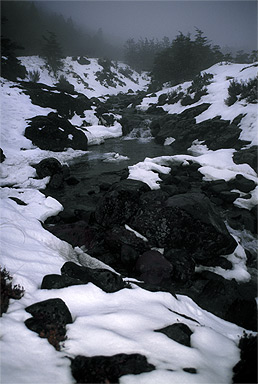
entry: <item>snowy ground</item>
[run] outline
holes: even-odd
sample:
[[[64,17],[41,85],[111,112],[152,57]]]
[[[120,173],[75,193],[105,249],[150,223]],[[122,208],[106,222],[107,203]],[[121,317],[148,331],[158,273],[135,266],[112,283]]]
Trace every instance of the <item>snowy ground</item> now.
[[[201,72],[204,73],[208,73],[213,75],[210,85],[206,86],[208,94],[201,97],[199,101],[186,107],[181,105],[180,101],[174,104],[166,104],[161,107],[170,114],[177,113],[177,114],[188,108],[194,107],[203,103],[211,103],[210,107],[196,118],[196,122],[198,123],[216,116],[220,115],[222,119],[229,120],[231,121],[240,114],[247,114],[242,120],[240,126],[242,133],[239,138],[242,140],[251,141],[251,145],[258,145],[257,124],[257,117],[258,109],[257,104],[247,104],[244,100],[235,102],[236,103],[229,107],[225,103],[225,101],[228,97],[228,88],[230,83],[233,79],[238,82],[253,79],[258,75],[258,67],[257,63],[251,64],[241,64],[223,63],[221,64],[217,64]],[[180,90],[185,93],[191,82],[185,82],[185,83],[169,88],[165,88],[158,92],[157,91],[155,96],[150,95],[144,98],[138,108],[145,111],[152,103],[156,104],[160,95],[164,93],[172,94],[171,92]]]
[[[15,84],[2,80],[1,146],[7,158],[1,165],[1,266],[6,268],[13,277],[13,284],[19,284],[25,288],[25,296],[20,300],[11,300],[8,311],[1,319],[1,384],[39,383],[66,384],[75,382],[71,375],[69,358],[81,354],[86,356],[101,355],[112,355],[118,353],[141,353],[156,367],[155,371],[135,376],[129,375],[121,378],[119,382],[126,384],[217,383],[231,383],[232,367],[239,361],[240,353],[237,344],[244,330],[201,309],[190,298],[180,295],[176,298],[165,292],[148,292],[134,285],[132,290],[127,289],[108,294],[92,284],[74,286],[57,290],[41,290],[40,285],[45,274],[59,273],[65,261],[69,260],[96,267],[100,264],[78,248],[74,249],[67,243],[62,241],[43,229],[40,222],[62,210],[62,206],[51,197],[46,197],[37,190],[48,182],[48,178],[35,180],[35,170],[30,164],[37,163],[43,158],[53,156],[64,162],[84,153],[71,150],[60,153],[53,153],[35,148],[23,135],[27,119],[39,114],[48,114],[51,110],[34,106]],[[232,160],[233,150],[209,151],[200,144],[194,148],[199,152],[198,158],[192,155],[165,157],[149,159],[130,168],[130,178],[143,180],[153,188],[159,188],[157,174],[153,173],[154,168],[166,173],[171,162],[194,160],[202,165],[201,171],[206,179],[224,178],[229,181],[237,172],[257,182],[257,174],[247,165],[235,165]],[[67,325],[67,339],[58,353],[46,340],[26,328],[24,322],[30,315],[24,310],[28,305],[51,298],[63,298],[72,315],[74,323]],[[191,342],[192,348],[181,345],[161,334],[153,331],[177,322],[184,322],[192,331]],[[234,262],[233,274],[227,277],[245,281],[250,278],[245,266],[245,254],[240,244],[230,257]],[[235,107],[221,109],[220,94],[214,83],[210,85],[215,110],[224,118],[228,118]],[[256,135],[253,119],[253,111],[246,106],[247,115],[242,126],[243,135],[255,141]],[[240,70],[234,65],[210,68],[207,72],[218,72],[218,78],[224,79],[231,68],[235,76]],[[98,140],[106,135],[102,126],[94,125],[88,131]],[[246,208],[250,208],[258,201],[256,188],[250,200],[245,200]],[[19,205],[9,197],[17,197],[28,205]],[[190,367],[198,369],[196,375],[182,370]],[[241,207],[245,203],[239,198],[235,203]],[[233,111],[232,118],[243,112]],[[189,320],[179,314],[185,315],[197,321]],[[112,134],[118,135],[118,125]],[[145,98],[141,107],[147,106]]]
[[[56,76],[46,68],[45,60],[37,56],[32,56],[28,57],[24,56],[25,57],[19,57],[21,64],[25,66],[28,72],[39,71],[40,73],[40,77],[39,82],[51,86],[57,83],[61,74],[65,76],[74,87],[75,91],[85,94],[88,97],[97,97],[106,95],[117,94],[121,91],[125,93],[129,90],[136,91],[145,89],[149,82],[148,76],[145,74],[141,75],[133,70],[130,78],[125,76],[123,70],[127,70],[129,67],[125,64],[120,62],[114,63],[111,67],[111,71],[118,80],[114,80],[114,86],[109,86],[104,83],[102,84],[98,81],[96,73],[103,70],[103,67],[98,63],[98,59],[92,58],[88,59],[91,64],[85,65],[79,64],[77,60],[73,60],[70,56],[63,60],[64,66],[61,72],[57,72]],[[27,76],[26,80],[29,80],[29,76]],[[123,86],[120,81],[125,83]]]

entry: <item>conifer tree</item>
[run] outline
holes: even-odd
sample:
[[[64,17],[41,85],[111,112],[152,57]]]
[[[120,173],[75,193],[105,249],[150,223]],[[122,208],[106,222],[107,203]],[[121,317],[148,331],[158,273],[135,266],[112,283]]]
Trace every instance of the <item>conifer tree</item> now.
[[[60,45],[57,40],[56,34],[52,32],[48,32],[48,36],[43,36],[44,42],[42,49],[42,57],[46,59],[48,65],[53,72],[55,76],[57,75],[57,71],[62,69],[63,65],[62,60],[62,49]]]

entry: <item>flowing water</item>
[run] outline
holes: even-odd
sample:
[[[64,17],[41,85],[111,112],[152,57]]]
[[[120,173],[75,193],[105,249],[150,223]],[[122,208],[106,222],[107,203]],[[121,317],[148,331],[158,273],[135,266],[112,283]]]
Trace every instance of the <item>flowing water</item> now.
[[[93,180],[97,178],[99,183],[101,177],[104,181],[108,181],[109,178],[112,183],[112,174],[120,171],[143,160],[147,157],[167,156],[175,154],[170,146],[163,146],[155,142],[148,131],[134,130],[127,137],[106,140],[102,145],[89,146],[89,151],[83,156],[74,160],[70,165],[73,175],[81,179],[85,178]]]

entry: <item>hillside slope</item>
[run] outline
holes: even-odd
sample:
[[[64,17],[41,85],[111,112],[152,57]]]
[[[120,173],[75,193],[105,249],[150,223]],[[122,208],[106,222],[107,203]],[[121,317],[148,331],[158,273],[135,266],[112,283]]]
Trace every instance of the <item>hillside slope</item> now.
[[[20,63],[26,67],[27,72],[39,71],[39,82],[51,86],[57,83],[62,74],[74,87],[75,91],[85,94],[88,98],[114,94],[121,92],[144,90],[149,82],[147,74],[141,75],[122,62],[112,62],[108,60],[91,58],[77,57],[68,57],[62,60],[64,65],[62,71],[58,71],[55,77],[53,72],[47,68],[45,60],[37,56],[23,57],[19,57]],[[28,75],[26,79],[29,80],[30,76]]]

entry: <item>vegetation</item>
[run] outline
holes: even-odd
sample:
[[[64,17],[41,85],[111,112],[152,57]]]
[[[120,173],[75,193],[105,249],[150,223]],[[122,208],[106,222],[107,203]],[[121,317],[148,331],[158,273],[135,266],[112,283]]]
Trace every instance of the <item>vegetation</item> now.
[[[229,106],[233,105],[236,101],[240,101],[245,99],[247,103],[257,103],[257,84],[258,78],[253,78],[255,79],[250,79],[246,82],[242,81],[238,82],[235,80],[230,81],[230,84],[228,88],[228,92],[229,96],[225,101],[226,105]]]
[[[58,82],[58,83],[55,84],[57,88],[61,91],[66,92],[74,92],[74,86],[70,83],[69,82],[64,75],[60,75]]]
[[[36,83],[40,80],[40,74],[39,70],[35,70],[33,71],[29,71],[28,74],[29,81]]]
[[[181,32],[172,42],[171,46],[159,53],[156,57],[152,73],[152,80],[159,85],[167,82],[171,85],[175,85],[192,79],[201,71],[216,63],[223,58],[218,46],[212,47],[201,30],[197,29],[194,41],[191,39],[190,34],[185,35]]]
[[[0,316],[7,311],[9,304],[9,300],[12,299],[20,299],[24,294],[24,289],[18,285],[12,286],[12,277],[9,273],[5,268],[3,270],[0,266],[1,293],[1,301]]]
[[[14,81],[18,78],[24,79],[26,75],[26,67],[22,66],[20,62],[16,56],[16,51],[24,48],[4,35],[1,35],[1,76],[2,76],[10,80]],[[3,25],[6,25],[7,19],[3,17],[1,20]]]
[[[168,38],[164,37],[162,41],[151,39],[140,39],[136,43],[134,39],[128,39],[125,44],[123,50],[124,48],[123,57],[124,61],[134,69],[139,72],[144,71],[150,71],[152,70],[156,54],[157,54],[170,46],[170,42]]]
[[[56,34],[52,32],[48,32],[48,36],[43,36],[44,41],[45,41],[42,48],[42,57],[45,58],[50,69],[51,70],[53,71],[54,75],[56,75],[58,70],[61,70],[63,66],[62,59],[62,49],[58,41],[57,40]]]

